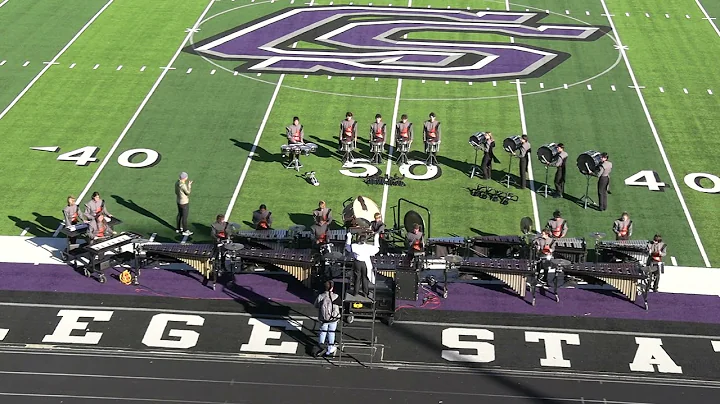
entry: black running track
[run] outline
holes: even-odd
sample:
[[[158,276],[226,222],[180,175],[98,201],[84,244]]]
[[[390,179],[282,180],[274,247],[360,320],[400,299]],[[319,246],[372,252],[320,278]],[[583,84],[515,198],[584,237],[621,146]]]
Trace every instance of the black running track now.
[[[333,402],[366,404],[371,403],[601,403],[717,403],[717,390],[688,383],[667,381],[641,382],[620,379],[596,381],[566,375],[562,377],[551,374],[496,374],[454,371],[450,369],[367,369],[355,366],[338,367],[328,362],[285,361],[273,364],[254,361],[233,361],[229,358],[206,359],[202,357],[165,359],[96,353],[77,353],[37,352],[32,354],[3,352],[0,356],[0,402],[17,404],[34,403],[257,403],[289,404]]]

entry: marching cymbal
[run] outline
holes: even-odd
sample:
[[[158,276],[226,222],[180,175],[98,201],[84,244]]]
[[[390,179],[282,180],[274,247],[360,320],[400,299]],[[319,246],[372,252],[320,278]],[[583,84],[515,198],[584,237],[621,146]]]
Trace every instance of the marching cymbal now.
[[[234,243],[223,244],[223,248],[230,251],[238,251],[244,249],[244,244]]]
[[[290,232],[301,232],[305,230],[307,228],[303,225],[292,225],[294,226],[290,226],[288,230]]]
[[[554,259],[550,260],[550,262],[556,265],[561,266],[567,266],[571,265],[571,262],[569,260],[563,259]]]
[[[592,232],[594,233],[590,233],[589,236],[590,238],[599,239],[606,237],[606,233],[600,232]]]
[[[138,239],[133,239],[132,238],[131,243],[136,244],[144,244],[152,242],[148,239],[136,238]]]
[[[461,257],[457,255],[451,254],[444,257],[444,258],[447,263],[458,263],[462,262],[462,257]]]

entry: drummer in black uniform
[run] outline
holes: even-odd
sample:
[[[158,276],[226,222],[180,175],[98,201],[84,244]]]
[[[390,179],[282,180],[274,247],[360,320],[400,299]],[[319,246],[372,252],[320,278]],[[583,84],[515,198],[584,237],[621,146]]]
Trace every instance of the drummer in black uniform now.
[[[526,181],[529,162],[529,154],[531,149],[531,145],[528,139],[528,135],[521,135],[521,144],[518,150],[519,164],[519,174],[520,180],[519,189],[526,189]]]
[[[566,163],[568,156],[567,152],[565,152],[564,145],[562,142],[557,145],[558,154],[557,156],[550,165],[557,167],[556,174],[555,173],[554,183],[556,191],[554,198],[560,198],[564,196],[564,189],[566,178]]]
[[[481,167],[483,174],[484,179],[488,180],[491,179],[492,169],[492,162],[494,158],[494,154],[495,142],[491,132],[486,132],[484,135],[486,140],[483,146],[483,151],[484,153],[481,164]]]
[[[370,224],[370,228],[374,234],[379,235],[379,243],[381,255],[383,252],[384,254],[387,249],[385,234],[386,226],[382,219],[381,213],[377,212],[374,215],[374,221]]]
[[[599,210],[603,211],[607,210],[607,198],[609,186],[609,174],[611,173],[613,165],[608,159],[608,153],[601,153],[601,162],[598,173],[598,188]]]

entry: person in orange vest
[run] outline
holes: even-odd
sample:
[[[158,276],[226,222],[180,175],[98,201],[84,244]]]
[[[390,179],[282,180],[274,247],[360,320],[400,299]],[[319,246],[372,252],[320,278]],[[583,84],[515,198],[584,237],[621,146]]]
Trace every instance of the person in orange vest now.
[[[293,118],[293,124],[287,127],[286,128],[286,133],[288,141],[288,144],[304,144],[304,129],[300,122],[297,116]]]
[[[546,226],[550,233],[553,238],[563,238],[567,235],[568,228],[566,220],[561,216],[561,212],[557,209],[553,214],[553,218],[549,220]]]
[[[347,112],[346,115],[345,120],[341,121],[340,125],[339,142],[339,150],[342,151],[342,147],[343,143],[351,143],[351,149],[355,149],[355,144],[357,137],[357,122],[354,120],[352,112]]]
[[[259,209],[253,212],[252,222],[256,230],[262,230],[271,229],[272,223],[272,212],[268,211],[265,204],[260,204]]]
[[[538,280],[541,282],[546,282],[555,247],[555,241],[551,234],[551,230],[547,229],[543,229],[541,236],[534,240],[533,243],[538,259],[537,266]],[[541,270],[543,274],[540,274]]]
[[[74,196],[67,196],[67,206],[63,209],[64,219],[64,225],[67,227],[83,222],[87,222],[87,220],[84,220],[81,214],[80,214],[78,205],[76,204],[76,200]],[[77,239],[76,237],[70,237],[69,240],[70,244],[75,244]]]
[[[407,144],[408,146],[412,143],[413,139],[413,130],[412,123],[408,121],[408,117],[406,114],[402,114],[400,122],[396,123],[396,129],[395,133],[396,139],[396,144]]]
[[[319,245],[327,243],[327,232],[333,220],[331,209],[327,208],[325,201],[319,201],[317,209],[312,212],[314,223],[311,228],[315,237],[315,242]]]
[[[89,231],[88,236],[91,243],[99,239],[102,239],[111,236],[113,233],[109,226],[107,225],[104,214],[100,213],[94,219],[90,221],[89,226]]]
[[[632,235],[633,229],[633,222],[629,218],[628,212],[623,212],[620,218],[615,220],[613,226],[613,231],[616,235],[616,240],[629,240]]]
[[[422,232],[419,224],[415,223],[412,231],[407,233],[406,238],[406,242],[408,250],[408,255],[412,255],[416,252],[424,252],[424,245],[423,232]]]
[[[655,234],[653,240],[648,243],[648,252],[649,256],[648,261],[648,265],[651,277],[650,281],[654,292],[658,291],[659,282],[661,273],[664,273],[664,266],[663,259],[666,255],[666,244],[663,242],[660,234]]]

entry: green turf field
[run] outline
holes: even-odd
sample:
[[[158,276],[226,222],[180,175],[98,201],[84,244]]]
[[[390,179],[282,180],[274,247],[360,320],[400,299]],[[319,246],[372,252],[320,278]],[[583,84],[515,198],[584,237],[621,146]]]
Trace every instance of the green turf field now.
[[[570,237],[585,237],[594,230],[610,233],[612,221],[625,209],[634,219],[636,240],[662,233],[679,265],[702,266],[720,263],[719,174],[715,160],[720,82],[716,60],[720,37],[709,17],[720,15],[720,6],[705,0],[701,9],[695,0],[638,1],[622,0],[529,0],[519,4],[485,0],[415,0],[391,5],[403,8],[542,12],[542,24],[615,27],[595,41],[543,39],[484,32],[430,30],[409,33],[403,40],[526,45],[570,54],[569,58],[539,77],[477,81],[353,75],[233,71],[245,60],[218,60],[189,52],[196,43],[290,7],[327,7],[330,2],[238,0],[152,0],[43,0],[28,6],[21,0],[7,0],[0,10],[0,132],[5,140],[0,161],[0,187],[8,191],[0,221],[0,235],[54,235],[67,194],[81,195],[84,203],[96,189],[106,198],[109,211],[126,222],[121,228],[176,241],[173,184],[179,172],[186,170],[194,181],[190,212],[192,241],[208,240],[208,227],[218,213],[230,212],[232,221],[244,223],[261,202],[273,211],[276,229],[311,222],[310,212],[322,198],[339,214],[345,199],[362,194],[384,206],[387,223],[399,198],[411,200],[432,210],[432,236],[519,233],[519,220],[527,215],[543,225],[557,208],[569,222]],[[359,157],[369,157],[368,131],[375,114],[380,112],[390,129],[400,114],[408,114],[416,127],[411,160],[425,160],[420,129],[429,112],[435,112],[444,127],[437,176],[428,180],[407,179],[405,188],[370,185],[342,173],[337,146],[338,124],[349,110],[358,120]],[[508,191],[501,183],[510,159],[500,146],[505,137],[527,133],[533,146],[531,190],[510,189],[519,200],[505,205],[471,196],[469,190],[480,184]],[[607,151],[614,164],[608,212],[584,209],[578,202],[585,192],[586,180],[575,167],[576,156],[588,150]],[[532,192],[544,184],[545,171],[533,152],[542,144],[565,142],[569,156],[565,199],[546,198]],[[285,169],[279,150],[293,115],[301,118],[307,140],[318,145],[316,154],[302,158],[301,172]],[[493,131],[498,147],[491,181],[468,177],[475,154],[467,138],[476,131]],[[624,180],[641,171],[655,172],[665,186],[654,192],[646,186],[626,185]],[[82,165],[57,160],[60,155],[86,146],[95,160]],[[161,157],[148,167],[128,168],[144,160],[143,152],[127,159],[128,153],[150,149]],[[299,175],[315,170],[321,186],[312,187]],[[330,48],[301,40],[296,48],[321,51]],[[379,164],[382,173],[400,174],[398,165]],[[59,146],[59,152],[34,151],[29,148]],[[597,202],[596,179],[591,179],[590,196]],[[697,172],[698,186],[684,179]],[[413,174],[423,175],[427,168],[418,164]],[[517,177],[519,167],[514,159],[510,172]]]

